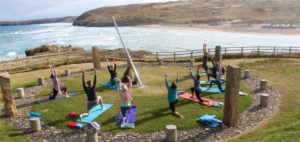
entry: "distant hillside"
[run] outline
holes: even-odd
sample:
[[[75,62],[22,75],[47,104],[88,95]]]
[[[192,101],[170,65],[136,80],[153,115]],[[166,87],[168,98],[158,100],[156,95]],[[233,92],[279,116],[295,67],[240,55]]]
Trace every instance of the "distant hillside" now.
[[[0,20],[0,26],[4,26],[19,25],[24,25],[37,24],[54,23],[71,23],[78,17],[76,16],[69,16],[67,17],[55,18],[39,19],[34,20],[20,21],[3,21],[1,22]]]
[[[239,1],[235,2],[229,1],[221,1],[217,2],[211,1],[207,2],[199,1],[186,1],[176,2],[156,3],[140,4],[100,8],[88,11],[79,16],[73,23],[73,25],[82,26],[98,26],[102,27],[109,26],[114,26],[111,19],[112,15],[116,20],[119,26],[130,26],[146,24],[154,24],[163,23],[176,24],[201,23],[207,23],[211,21],[231,21],[235,19],[242,19],[241,23],[260,23],[283,22],[300,22],[300,4],[297,0],[275,1],[264,1],[260,0],[255,2],[251,1]]]

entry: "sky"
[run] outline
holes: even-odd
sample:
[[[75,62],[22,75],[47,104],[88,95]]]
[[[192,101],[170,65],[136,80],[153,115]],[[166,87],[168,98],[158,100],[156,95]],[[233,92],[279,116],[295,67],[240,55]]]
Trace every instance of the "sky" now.
[[[133,4],[144,3],[159,2],[178,1],[176,0],[0,0],[0,21],[17,21],[28,20],[48,18],[52,18],[70,16],[78,16],[87,11],[98,8],[102,7],[113,6]]]

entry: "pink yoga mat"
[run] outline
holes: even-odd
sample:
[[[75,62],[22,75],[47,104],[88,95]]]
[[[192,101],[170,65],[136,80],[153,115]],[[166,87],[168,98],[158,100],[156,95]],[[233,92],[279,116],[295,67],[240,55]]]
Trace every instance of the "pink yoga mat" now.
[[[179,97],[187,99],[192,101],[197,102],[204,105],[211,106],[213,106],[214,102],[219,102],[217,101],[210,100],[206,98],[201,97],[202,100],[209,100],[209,103],[211,104],[208,105],[208,102],[203,102],[203,103],[198,100],[195,94],[194,97],[195,98],[190,98],[192,95],[188,93],[183,93],[185,94],[178,95]]]

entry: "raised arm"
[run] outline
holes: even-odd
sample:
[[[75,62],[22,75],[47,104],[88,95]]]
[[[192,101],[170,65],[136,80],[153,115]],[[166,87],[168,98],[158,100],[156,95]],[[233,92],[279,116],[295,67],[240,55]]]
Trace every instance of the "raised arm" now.
[[[85,80],[84,77],[85,71],[81,70],[82,72],[82,77],[83,87],[86,88]]]
[[[57,78],[57,74],[56,70],[52,64],[52,66],[54,78]]]
[[[120,79],[120,80],[118,84],[119,92],[121,89],[121,83],[124,76],[123,75]]]
[[[190,73],[191,77],[195,80],[195,79],[191,70],[191,67],[189,66]],[[178,77],[177,76],[177,78],[178,78]]]
[[[97,72],[96,68],[94,68],[94,72],[95,76],[94,77],[94,82],[93,87],[95,90],[95,87],[97,83]]]
[[[110,69],[108,59],[106,59],[108,69],[110,72]]]
[[[116,71],[116,65],[115,58],[113,58],[114,64],[114,71]]]
[[[206,46],[208,45],[204,43],[203,46],[203,55],[206,51]]]
[[[170,89],[170,87],[168,83],[167,76],[166,72],[165,74],[165,83],[168,90]]]
[[[131,92],[132,87],[132,83],[131,79],[127,74],[127,78],[129,81],[129,86],[128,91]]]

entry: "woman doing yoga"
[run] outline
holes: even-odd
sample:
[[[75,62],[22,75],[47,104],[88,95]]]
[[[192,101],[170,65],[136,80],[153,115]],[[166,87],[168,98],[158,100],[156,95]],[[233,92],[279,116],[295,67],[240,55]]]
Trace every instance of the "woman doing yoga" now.
[[[80,121],[82,121],[82,117],[85,116],[86,116],[90,115],[92,108],[100,102],[100,103],[102,107],[102,109],[106,109],[105,108],[103,105],[103,101],[101,97],[102,96],[96,96],[95,89],[97,81],[97,77],[96,73],[97,73],[96,69],[94,69],[94,85],[89,79],[87,82],[88,87],[86,87],[85,81],[84,77],[85,71],[82,70],[82,79],[84,91],[86,92],[88,101],[87,104],[87,113],[84,113],[80,115],[79,116]]]
[[[218,63],[213,61],[214,57],[212,54],[211,57],[213,68],[211,69],[212,73],[208,73],[207,75],[210,80],[210,76],[216,79],[217,77],[217,69]]]
[[[208,52],[206,48],[207,46],[208,45],[204,43],[203,46],[203,53],[204,55],[202,59],[202,64],[200,64],[196,67],[199,68],[200,67],[204,68],[205,71],[208,79],[207,83],[208,82],[210,81],[210,76],[207,74],[209,74],[208,71],[208,67],[207,62],[209,53]]]
[[[209,101],[207,100],[202,100],[200,96],[200,95],[202,92],[200,82],[201,84],[201,77],[199,71],[199,67],[197,70],[196,79],[193,75],[191,69],[191,67],[189,67],[191,77],[193,78],[194,82],[194,87],[191,87],[192,96],[190,97],[193,98],[194,96],[194,91],[195,91],[197,99],[201,102],[208,102],[209,105]]]
[[[167,78],[167,74],[165,72],[165,83],[168,90],[168,99],[169,105],[171,109],[173,114],[181,118],[185,118],[179,114],[179,113],[175,111],[175,106],[178,102],[178,93],[177,95],[178,89],[179,78],[179,74],[177,71],[177,78],[176,82],[172,82],[171,86],[169,86]]]
[[[44,97],[43,100],[44,102],[46,98],[47,99],[55,99],[58,93],[61,94],[63,93],[61,91],[63,90],[65,94],[66,99],[68,97],[70,97],[67,94],[67,88],[62,86],[61,82],[60,81],[57,77],[57,73],[53,65],[49,65],[49,66],[51,69],[51,74],[50,76],[52,80],[53,85],[53,89],[52,96],[48,97]]]
[[[122,85],[122,89],[121,86],[121,80],[122,80],[124,76],[122,76],[119,82],[118,87],[119,85],[119,91],[121,99],[121,110],[123,117],[122,125],[124,122],[125,124],[126,114],[127,110],[129,109],[130,114],[131,112],[131,104],[132,98],[131,96],[132,84],[131,80],[129,76],[127,76],[127,78],[129,81],[129,89],[126,85]]]
[[[224,69],[221,65],[222,61],[221,59],[219,62],[219,70],[218,74],[216,78],[216,80],[212,80],[210,83],[210,87],[209,85],[208,91],[210,89],[213,83],[218,85],[218,87],[220,91],[220,92],[224,93],[226,91],[222,88],[222,84],[221,79],[223,75],[224,73],[225,75],[225,67]]]
[[[117,82],[117,78],[116,67],[115,58],[113,58],[114,64],[114,66],[112,65],[109,66],[108,58],[107,60],[106,58],[107,64],[107,66],[111,76],[110,82],[108,82],[108,85],[114,86],[118,91]]]

